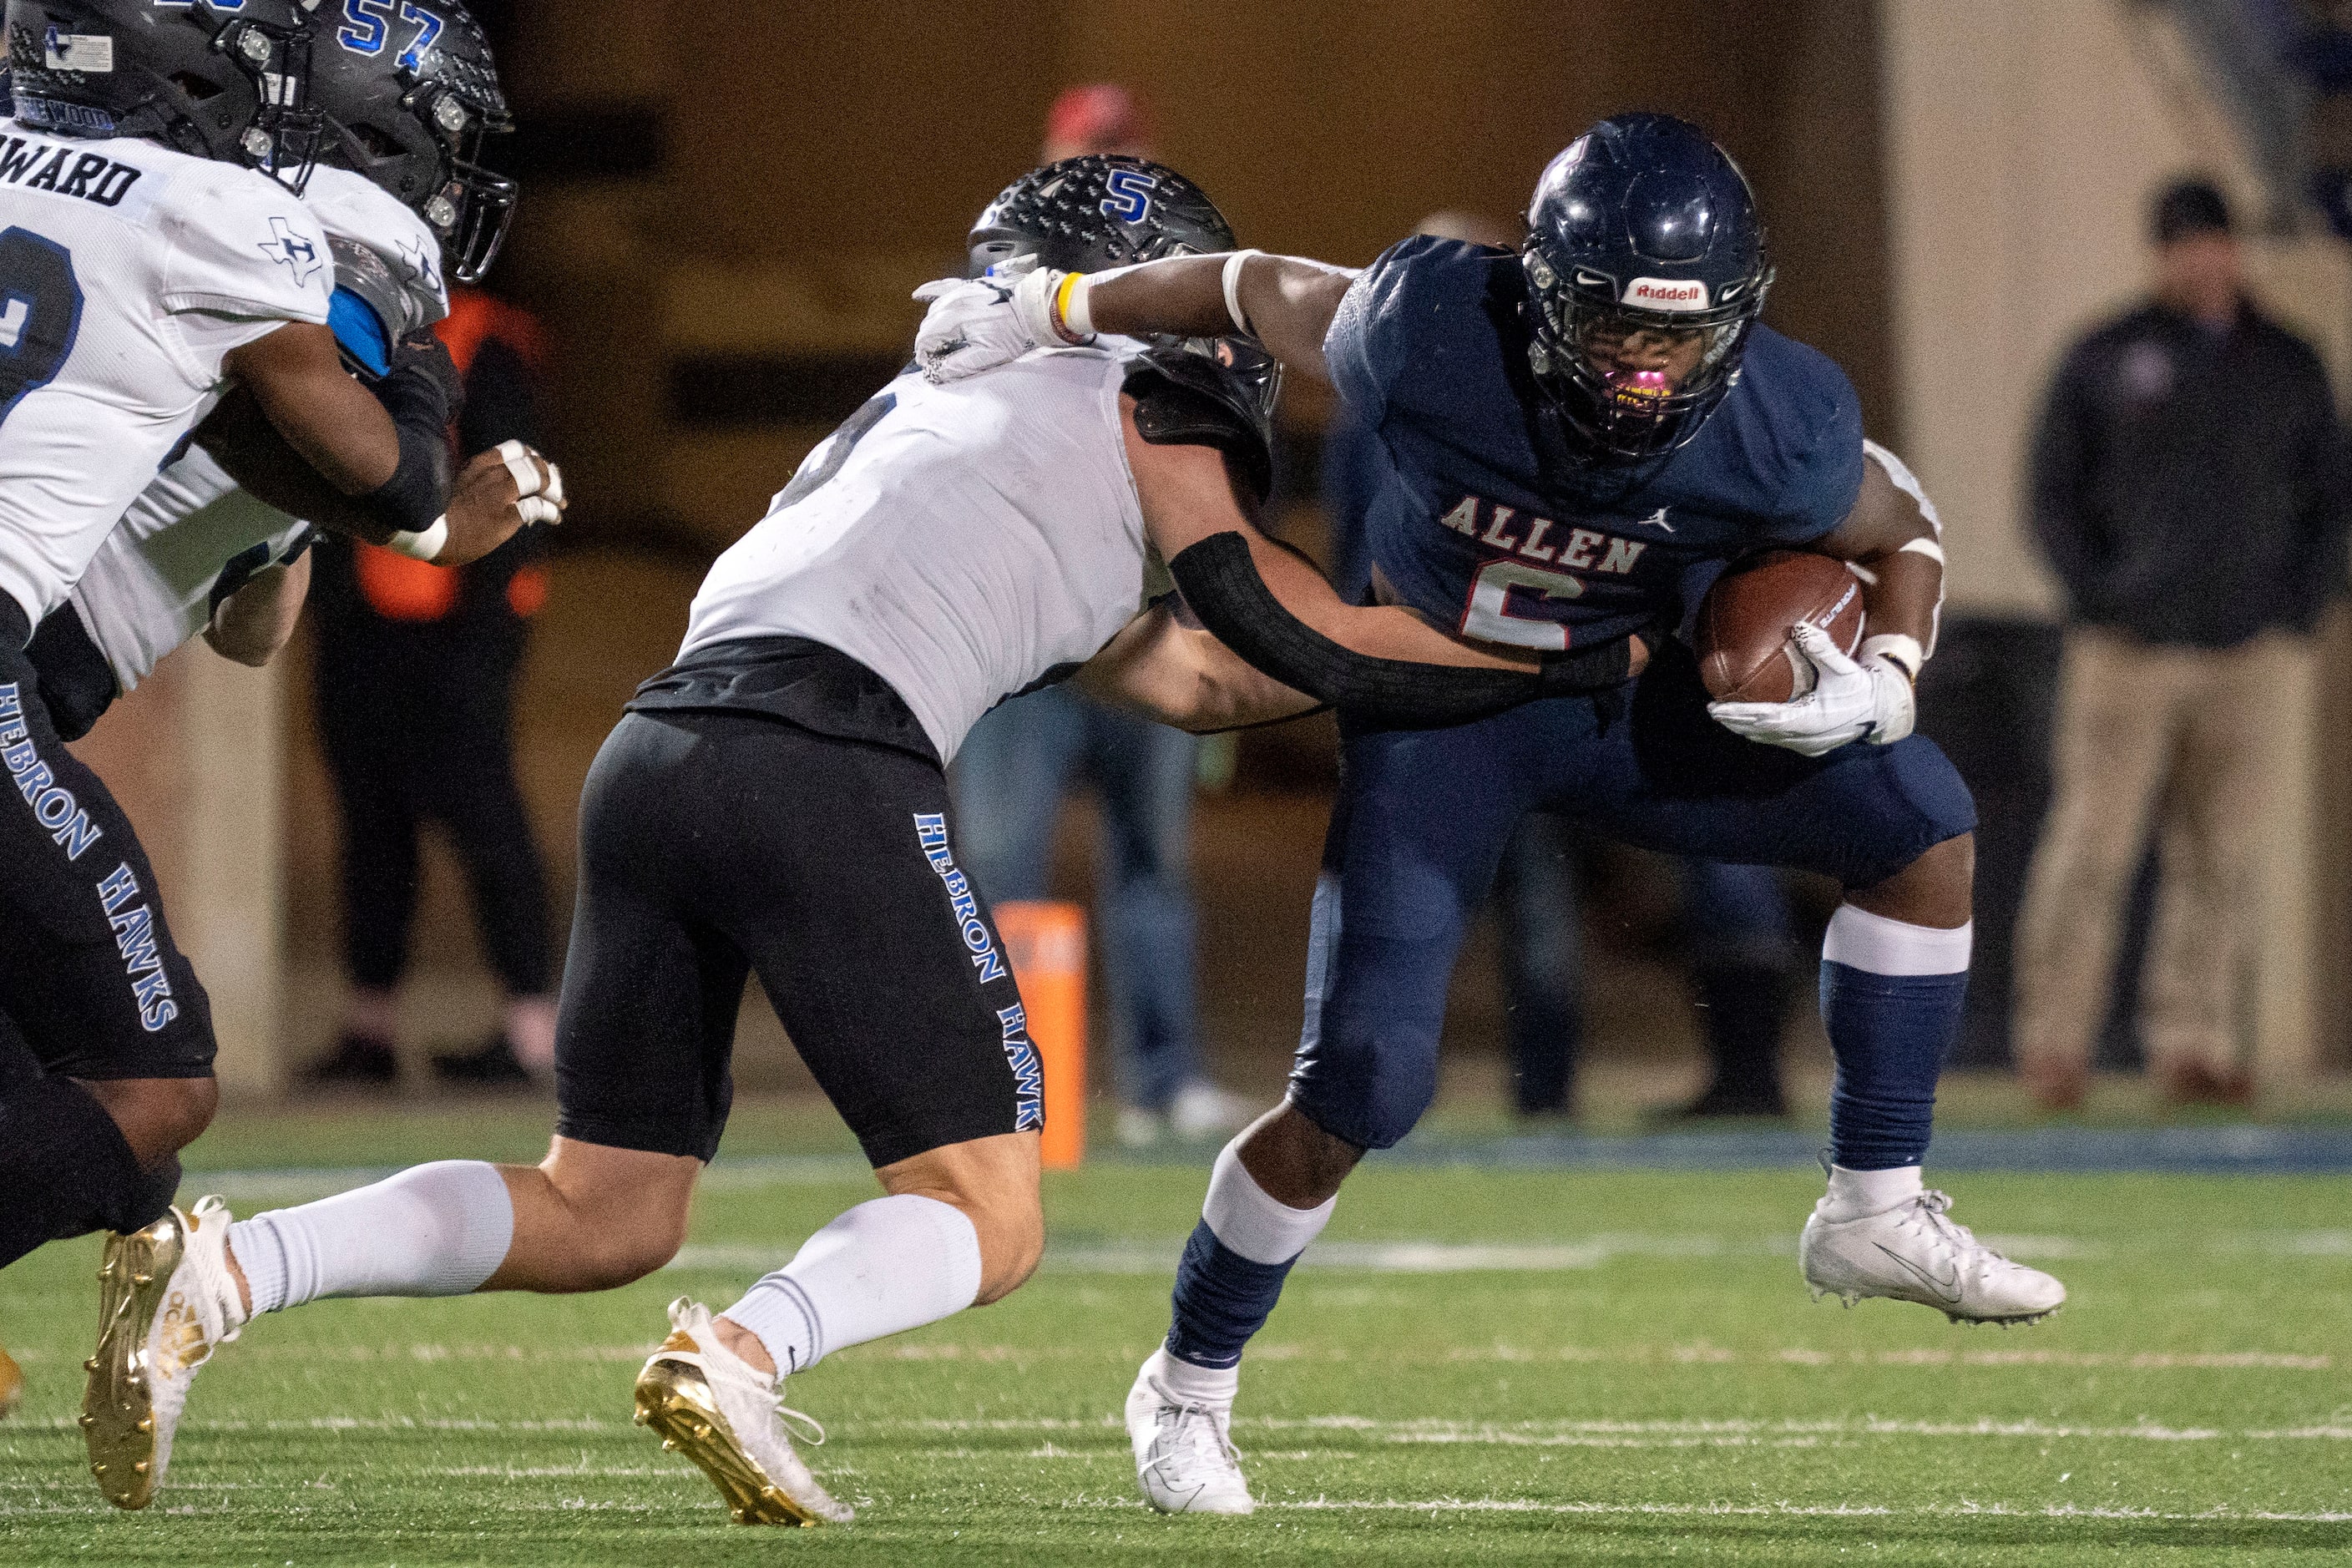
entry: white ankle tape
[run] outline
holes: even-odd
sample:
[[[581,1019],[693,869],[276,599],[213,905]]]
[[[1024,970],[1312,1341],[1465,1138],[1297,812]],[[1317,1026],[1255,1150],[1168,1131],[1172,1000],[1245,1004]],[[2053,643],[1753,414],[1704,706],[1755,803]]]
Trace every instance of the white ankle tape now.
[[[1237,1138],[1222,1151],[1215,1163],[1203,1208],[1203,1218],[1223,1246],[1250,1261],[1269,1265],[1286,1263],[1301,1254],[1326,1226],[1336,1205],[1336,1196],[1311,1209],[1297,1209],[1282,1204],[1263,1190],[1240,1162]]]
[[[1822,952],[1824,959],[1862,972],[1892,976],[1931,975],[1965,973],[1969,966],[1972,946],[1973,921],[1956,928],[1936,928],[1911,924],[1865,911],[1851,904],[1840,904],[1829,923]]]

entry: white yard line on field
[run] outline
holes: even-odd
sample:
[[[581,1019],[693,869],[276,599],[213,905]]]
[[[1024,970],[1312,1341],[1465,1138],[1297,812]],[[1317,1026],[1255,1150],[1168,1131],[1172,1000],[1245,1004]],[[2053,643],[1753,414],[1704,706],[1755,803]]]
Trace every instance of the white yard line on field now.
[[[1913,1421],[1869,1417],[1768,1421],[1739,1418],[1634,1421],[1599,1419],[1486,1423],[1426,1420],[1394,1421],[1343,1415],[1302,1417],[1235,1417],[1235,1432],[1325,1432],[1391,1444],[1514,1447],[1591,1446],[1733,1446],[1768,1441],[1910,1437],[1945,1439],[2091,1439],[2167,1443],[2237,1442],[2352,1442],[2352,1425],[2328,1424],[2257,1428],[2170,1426],[2149,1423],[2123,1426],[2074,1426],[2030,1420]],[[349,1431],[457,1433],[627,1433],[631,1424],[623,1418],[580,1417],[526,1420],[325,1415],[298,1419],[205,1421],[204,1430],[226,1433]],[[999,1433],[1017,1436],[1118,1432],[1119,1418],[1108,1413],[1097,1418],[841,1419],[840,1432],[852,1440],[970,1433]],[[69,1417],[19,1424],[55,1430],[74,1429]]]
[[[1383,1365],[1518,1364],[1737,1365],[1801,1369],[2105,1369],[2140,1371],[2332,1373],[2335,1360],[2326,1353],[2255,1351],[2193,1352],[2105,1352],[1925,1348],[1832,1351],[1799,1346],[1742,1350],[1702,1342],[1606,1346],[1497,1344],[1423,1351],[1381,1348],[1374,1353]],[[657,1348],[650,1338],[635,1343],[572,1345],[414,1342],[327,1345],[247,1342],[226,1353],[230,1360],[314,1363],[506,1363],[530,1364],[635,1364]],[[1135,1346],[1010,1345],[913,1342],[879,1343],[842,1352],[847,1359],[984,1363],[1076,1363],[1127,1364],[1141,1353]],[[1314,1346],[1276,1342],[1252,1347],[1255,1363],[1350,1363],[1369,1359],[1366,1352],[1342,1346]],[[61,1365],[75,1357],[64,1352],[19,1348],[16,1357],[29,1367]]]
[[[2124,1507],[1989,1504],[1888,1506],[1847,1504],[1824,1505],[1775,1504],[1550,1502],[1500,1499],[1341,1500],[1322,1499],[1261,1502],[1260,1509],[1317,1511],[1488,1512],[1673,1517],[1935,1518],[2006,1517],[2057,1520],[2137,1521],[2184,1523],[2278,1522],[2306,1523],[2352,1523],[2352,1512],[2215,1510],[2184,1512]]]

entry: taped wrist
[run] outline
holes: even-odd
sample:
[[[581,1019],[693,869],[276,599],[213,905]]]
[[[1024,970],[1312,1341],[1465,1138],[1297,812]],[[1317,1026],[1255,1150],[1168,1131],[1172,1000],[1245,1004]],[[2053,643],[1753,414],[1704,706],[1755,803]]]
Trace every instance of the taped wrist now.
[[[1185,601],[1211,633],[1259,671],[1331,705],[1402,729],[1439,727],[1483,718],[1539,697],[1591,688],[1570,682],[1592,681],[1610,647],[1561,658],[1559,676],[1438,666],[1360,654],[1312,629],[1285,608],[1258,574],[1244,535],[1230,531],[1212,535],[1177,553],[1169,565]],[[1622,642],[1612,646],[1621,672],[1629,656]]]

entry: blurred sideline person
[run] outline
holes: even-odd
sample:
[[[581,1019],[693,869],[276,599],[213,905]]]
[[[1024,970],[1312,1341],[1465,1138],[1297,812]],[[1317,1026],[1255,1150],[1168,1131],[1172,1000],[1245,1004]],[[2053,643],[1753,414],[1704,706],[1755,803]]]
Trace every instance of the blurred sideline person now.
[[[1411,237],[1360,273],[1292,257],[1170,258],[1094,277],[1034,273],[1000,301],[981,283],[940,300],[917,337],[917,358],[941,374],[1008,374],[1027,349],[1108,333],[1249,332],[1287,366],[1321,376],[1376,429],[1387,460],[1365,530],[1383,595],[1475,643],[1574,658],[1634,637],[1655,656],[1603,691],[1528,703],[1465,722],[1408,724],[1340,702],[1343,769],[1314,902],[1306,1013],[1286,1098],[1220,1153],[1173,1285],[1170,1333],[1139,1370],[1124,1410],[1141,1491],[1160,1511],[1248,1513],[1255,1505],[1228,1434],[1242,1359],[1360,1158],[1402,1141],[1433,1100],[1446,993],[1461,942],[1513,827],[1532,808],[1575,816],[1597,833],[1661,852],[1790,866],[1836,877],[1844,891],[1825,934],[1820,1005],[1836,1060],[1825,1189],[1801,1229],[1797,1263],[1813,1295],[1908,1300],[1967,1321],[2035,1322],[2063,1304],[2063,1286],[1979,1243],[1923,1181],[1939,1069],[1959,1026],[1972,940],[1973,800],[1948,758],[1915,728],[1914,677],[1933,648],[1945,572],[1936,518],[1908,469],[1863,438],[1858,398],[1835,363],[1758,321],[1773,276],[1752,191],[1729,156],[1696,126],[1662,113],[1603,119],[1552,160],[1537,184],[1523,252]],[[1708,701],[1693,653],[1673,637],[1691,574],[1769,542],[1861,564],[1869,634],[1853,657],[1806,624],[1791,637],[1815,674],[1807,695],[1783,703]],[[1235,648],[1254,647],[1255,626],[1232,603],[1195,591],[1175,561],[1189,605]]]
[[[1778,873],[1768,868],[1683,858],[1674,861],[1680,891],[1680,928],[1701,1002],[1711,1077],[1696,1097],[1670,1114],[1696,1118],[1786,1115],[1779,1060],[1798,960],[1791,911]],[[1505,844],[1495,883],[1514,1108],[1523,1118],[1568,1117],[1576,1111],[1575,1082],[1584,1038],[1583,837],[1558,816],[1531,811]],[[1342,402],[1329,415],[1322,467],[1325,509],[1331,527],[1332,583],[1350,602],[1372,602],[1363,515],[1378,488],[1381,458],[1375,433]],[[1522,230],[1475,214],[1443,210],[1421,220],[1416,234],[1506,248],[1518,245]]]
[[[282,510],[459,560],[503,542],[554,479],[532,454],[488,455],[453,483],[442,427],[450,386],[427,358],[399,353],[404,291],[344,291],[345,266],[440,265],[423,188],[413,208],[354,169],[340,179],[314,167],[326,119],[430,147],[436,167],[503,113],[488,63],[460,11],[450,15],[445,43],[387,97],[443,114],[385,130],[378,103],[310,50],[317,18],[272,0],[228,13],[101,0],[11,5],[6,185],[0,189],[0,264],[10,295],[0,477],[0,752],[22,803],[0,823],[0,1267],[50,1240],[105,1230],[99,1319],[114,1343],[99,1355],[82,1420],[109,1496],[136,1507],[139,1476],[98,1453],[116,1432],[114,1390],[141,1375],[144,1352],[115,1354],[152,1324],[180,1234],[170,1210],[181,1150],[207,1125],[217,1099],[208,1000],[165,924],[152,868],[110,790],[61,741],[199,626],[237,657],[257,658],[278,640],[300,571],[289,519],[214,515],[181,481],[201,465],[215,500],[225,474]],[[453,231],[471,208],[461,176],[436,192]]]
[[[2067,595],[2064,668],[2055,732],[2055,791],[2020,914],[2014,1029],[2019,1063],[2040,1102],[2053,1110],[2079,1106],[2110,992],[2123,902],[2154,824],[2162,875],[2141,1004],[2150,1068],[2168,1100],[2245,1102],[2252,1091],[2237,1030],[2250,973],[2266,783],[2291,763],[2273,694],[2305,689],[2316,619],[2345,586],[2347,510],[2342,432],[2319,355],[2248,297],[2231,212],[2219,188],[2191,178],[2161,192],[2152,208],[2154,299],[2082,336],[2060,360],[2035,432],[2031,485],[2036,533]]]
[[[538,1167],[441,1161],[315,1204],[235,1221],[217,1197],[198,1204],[184,1258],[168,1281],[185,1344],[151,1384],[152,1474],[161,1479],[194,1371],[258,1314],[331,1296],[436,1296],[499,1289],[556,1293],[618,1287],[662,1268],[680,1246],[698,1175],[718,1147],[730,1103],[730,1053],[747,976],[756,971],[788,1034],[866,1152],[887,1195],[849,1208],[720,1314],[681,1298],[634,1392],[638,1419],[706,1471],[743,1524],[848,1520],[792,1447],[782,1384],[838,1350],[929,1323],[1014,1290],[1040,1259],[1041,1070],[1000,939],[963,870],[942,767],[981,714],[1011,691],[1062,677],[1166,721],[1213,729],[1281,719],[1360,690],[1383,695],[1402,721],[1439,721],[1622,678],[1635,650],[1624,644],[1564,660],[1471,647],[1397,608],[1345,606],[1309,565],[1263,538],[1246,520],[1268,489],[1276,366],[1249,342],[1212,336],[1114,341],[1037,353],[986,380],[939,384],[910,367],[813,450],[754,528],[719,559],[697,595],[678,661],[643,684],[597,757],[582,797],[580,893],[559,1018],[557,1137]],[[1231,231],[1204,195],[1169,169],[1138,160],[1088,156],[1023,176],[981,216],[967,251],[985,301],[1029,286],[1028,258],[1093,267],[1231,247]],[[1229,652],[1184,609],[1199,595],[1243,602],[1308,686],[1297,690]],[[1155,598],[1155,553],[1184,591]],[[918,293],[971,302],[960,280]]]
[[[352,987],[337,1047],[303,1073],[310,1084],[383,1084],[396,1079],[397,988],[409,955],[419,876],[419,829],[429,819],[444,826],[470,882],[485,950],[504,993],[503,1025],[476,1049],[433,1058],[436,1075],[451,1083],[502,1086],[552,1077],[555,1026],[545,872],[516,776],[512,746],[514,687],[533,617],[547,595],[543,531],[529,530],[462,570],[434,566],[364,542],[322,549],[314,595],[316,719],[342,816],[343,957]],[[509,440],[541,444],[537,394],[543,356],[539,326],[528,313],[478,289],[452,289],[448,315],[435,330],[462,375],[463,403],[451,436],[457,452],[485,451]]]
[[[1117,1124],[1121,1142],[1146,1147],[1168,1131],[1187,1141],[1228,1134],[1248,1121],[1249,1104],[1212,1083],[1200,1039],[1195,906],[1190,882],[1191,822],[1200,744],[1193,735],[1100,703],[1066,684],[1011,699],[980,721],[963,745],[950,776],[961,827],[961,866],[991,904],[1049,898],[1055,829],[1066,796],[1080,784],[1092,785],[1100,811],[1095,880],[1096,919],[1121,1107]],[[1041,163],[1092,153],[1148,157],[1148,131],[1140,105],[1126,88],[1097,82],[1062,92],[1050,111]]]

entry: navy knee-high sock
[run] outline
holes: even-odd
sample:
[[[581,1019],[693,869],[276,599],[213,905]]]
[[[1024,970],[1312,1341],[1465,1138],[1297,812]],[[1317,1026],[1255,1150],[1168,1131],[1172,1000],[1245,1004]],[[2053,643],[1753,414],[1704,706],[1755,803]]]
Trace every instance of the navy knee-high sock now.
[[[1821,975],[1821,1008],[1837,1065],[1831,1108],[1831,1159],[1849,1170],[1881,1170],[1922,1164],[1931,1138],[1935,1091],[1942,1063],[1958,1035],[1973,927],[1945,929],[1912,925],[1843,905],[1835,911],[1825,940]]]
[[[1253,1261],[1223,1246],[1204,1218],[1196,1225],[1180,1262],[1172,1299],[1171,1327],[1165,1344],[1173,1357],[1198,1366],[1223,1369],[1237,1366],[1246,1344],[1271,1314],[1296,1258],[1270,1264]]]
[[[1177,1271],[1167,1352],[1177,1360],[1208,1369],[1235,1368],[1245,1346],[1268,1318],[1297,1258],[1328,1221],[1334,1205],[1330,1200],[1312,1209],[1295,1209],[1279,1203],[1259,1187],[1240,1162],[1238,1138],[1222,1152],[1213,1168],[1202,1215],[1188,1243]]]

